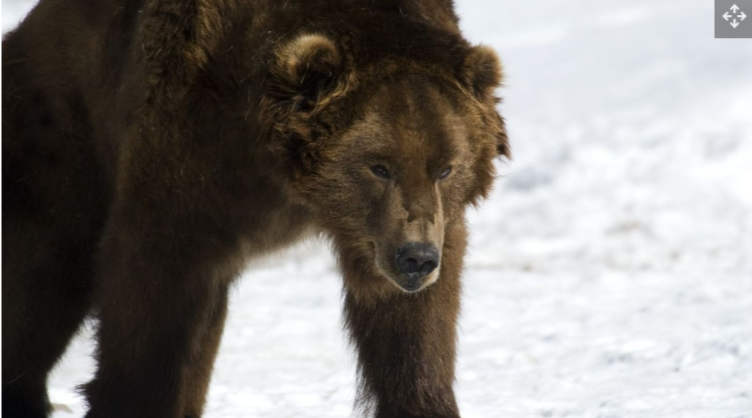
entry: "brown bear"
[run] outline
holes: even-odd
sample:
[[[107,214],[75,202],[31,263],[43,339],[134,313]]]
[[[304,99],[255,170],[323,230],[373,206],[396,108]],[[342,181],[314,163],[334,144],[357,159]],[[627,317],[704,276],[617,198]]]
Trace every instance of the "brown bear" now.
[[[260,257],[312,233],[331,239],[344,279],[346,323],[358,353],[359,401],[375,417],[459,417],[453,390],[457,317],[460,304],[460,276],[466,244],[465,208],[487,194],[494,178],[493,158],[510,154],[503,120],[497,112],[494,91],[501,81],[501,65],[491,48],[470,45],[461,35],[451,0],[69,0],[43,0],[3,42],[2,151],[2,409],[4,418],[45,417],[49,411],[45,378],[87,314],[98,318],[97,373],[82,389],[89,404],[88,418],[200,417],[226,314],[228,288],[249,258]]]

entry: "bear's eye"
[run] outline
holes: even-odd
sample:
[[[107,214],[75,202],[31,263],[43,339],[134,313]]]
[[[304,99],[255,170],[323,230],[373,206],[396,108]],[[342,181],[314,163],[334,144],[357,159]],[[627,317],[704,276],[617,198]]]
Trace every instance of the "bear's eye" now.
[[[452,166],[448,167],[440,174],[439,179],[442,180],[446,179],[451,173],[452,171]]]
[[[383,179],[390,179],[391,177],[389,171],[382,165],[376,165],[372,167],[371,166],[371,171],[378,177],[382,178]]]

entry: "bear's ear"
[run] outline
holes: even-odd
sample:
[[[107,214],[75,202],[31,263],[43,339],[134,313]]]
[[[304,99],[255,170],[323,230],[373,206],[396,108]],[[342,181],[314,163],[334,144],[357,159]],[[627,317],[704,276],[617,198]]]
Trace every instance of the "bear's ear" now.
[[[503,119],[496,110],[496,106],[500,100],[494,94],[494,90],[501,85],[504,76],[502,64],[495,51],[487,46],[481,45],[472,48],[463,63],[459,78],[482,102],[488,104],[489,120],[489,128],[496,140],[497,153],[511,159],[511,154],[506,127]]]
[[[476,95],[483,97],[489,96],[493,94],[494,89],[500,86],[503,79],[503,67],[496,53],[491,47],[481,45],[473,48],[464,60],[463,67],[460,77],[465,84],[472,88]]]
[[[286,94],[301,105],[315,105],[321,94],[325,93],[341,71],[342,60],[341,53],[333,41],[323,35],[315,34],[308,34],[299,36],[276,51],[274,63],[271,68],[271,75],[276,81],[277,87],[282,90],[278,93]]]

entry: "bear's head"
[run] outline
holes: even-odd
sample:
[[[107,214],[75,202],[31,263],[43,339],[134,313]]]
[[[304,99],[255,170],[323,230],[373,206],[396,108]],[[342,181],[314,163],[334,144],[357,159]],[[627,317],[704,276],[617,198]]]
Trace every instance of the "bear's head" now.
[[[313,210],[325,233],[332,238],[346,276],[346,285],[355,290],[368,288],[369,294],[399,291],[415,292],[441,279],[443,258],[452,246],[464,249],[464,208],[488,194],[494,177],[493,158],[510,155],[503,119],[497,114],[494,90],[502,81],[502,67],[496,55],[489,47],[469,45],[457,35],[441,32],[431,37],[383,46],[376,40],[367,41],[312,33],[298,35],[277,48],[269,76],[269,87],[263,100],[262,117],[271,129],[272,146],[288,172],[290,196]]]

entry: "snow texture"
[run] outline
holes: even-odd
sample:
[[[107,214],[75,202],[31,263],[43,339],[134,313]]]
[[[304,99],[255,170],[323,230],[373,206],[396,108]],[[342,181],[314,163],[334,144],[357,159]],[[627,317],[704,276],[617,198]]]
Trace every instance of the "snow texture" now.
[[[464,32],[473,41],[492,45],[502,56],[508,76],[501,108],[508,122],[514,154],[513,163],[499,162],[500,177],[492,197],[470,213],[472,240],[466,268],[456,391],[463,417],[735,418],[752,417],[752,39],[713,39],[713,1],[704,0],[543,0],[537,1],[457,0]],[[340,319],[341,283],[325,243],[309,243],[249,269],[234,291],[230,315],[209,395],[206,417],[352,417],[354,362]],[[73,388],[91,377],[92,325],[87,324],[49,380],[51,400],[73,411],[57,410],[54,418],[80,418],[86,407]],[[34,2],[3,0],[2,31],[10,30]]]

